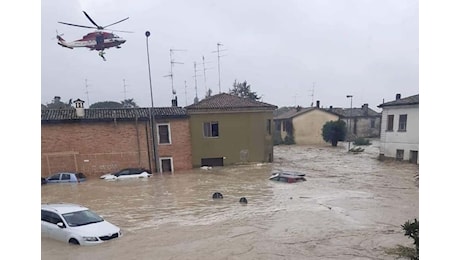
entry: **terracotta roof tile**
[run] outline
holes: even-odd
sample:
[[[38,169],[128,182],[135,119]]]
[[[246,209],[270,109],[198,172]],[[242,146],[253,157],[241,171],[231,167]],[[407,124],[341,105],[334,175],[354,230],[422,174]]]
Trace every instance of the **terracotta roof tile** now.
[[[204,99],[197,103],[185,107],[188,111],[211,110],[230,110],[251,109],[255,109],[274,110],[278,107],[267,103],[257,101],[232,95],[225,93],[221,93]]]
[[[82,118],[77,117],[75,108],[71,108],[69,109],[42,109],[41,116],[41,121],[61,121],[84,120],[89,120],[93,121],[102,120],[111,120],[115,119],[120,120],[132,120],[137,117],[140,120],[146,120],[150,117],[149,110],[151,108],[127,108],[105,109],[84,109],[84,117]],[[154,107],[155,119],[176,118],[187,118],[186,109],[180,107]]]

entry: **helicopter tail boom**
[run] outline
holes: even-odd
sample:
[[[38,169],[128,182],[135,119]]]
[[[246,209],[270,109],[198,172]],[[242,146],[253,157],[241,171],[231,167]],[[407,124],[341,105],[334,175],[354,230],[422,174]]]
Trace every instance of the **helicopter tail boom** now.
[[[69,46],[65,40],[59,35],[56,36],[56,37],[58,40],[58,44],[63,47],[71,49],[73,49],[73,47]]]

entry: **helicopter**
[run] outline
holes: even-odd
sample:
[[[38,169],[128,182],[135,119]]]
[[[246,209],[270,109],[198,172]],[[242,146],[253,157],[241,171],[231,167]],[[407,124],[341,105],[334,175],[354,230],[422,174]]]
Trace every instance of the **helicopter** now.
[[[108,27],[119,23],[128,19],[129,17],[123,19],[114,23],[105,26],[101,26],[96,23],[84,10],[83,12],[90,21],[94,26],[90,26],[80,25],[62,22],[57,22],[59,23],[67,25],[85,28],[96,29],[96,31],[87,34],[80,39],[70,42],[65,41],[61,36],[63,35],[57,33],[56,37],[60,46],[71,49],[83,47],[99,51],[99,54],[105,62],[104,50],[113,47],[118,48],[122,48],[119,46],[127,41],[111,32],[103,31]],[[133,33],[129,31],[112,30],[110,31]]]

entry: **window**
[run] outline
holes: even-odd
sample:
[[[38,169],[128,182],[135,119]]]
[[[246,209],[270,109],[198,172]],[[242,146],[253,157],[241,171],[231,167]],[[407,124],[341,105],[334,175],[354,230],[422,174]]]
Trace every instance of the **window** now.
[[[62,173],[61,180],[70,180],[70,174],[63,174]]]
[[[218,137],[219,135],[219,131],[218,122],[204,122],[203,126],[204,136],[205,137]]]
[[[54,224],[56,224],[60,222],[63,222],[61,218],[55,213],[44,210],[41,210],[41,220],[44,221]]]
[[[399,118],[399,124],[398,131],[404,131],[404,132],[406,131],[407,121],[407,114],[403,114],[405,115],[400,115]]]
[[[169,144],[171,143],[170,136],[170,129],[169,124],[159,124],[158,127],[158,134],[159,144]]]
[[[388,115],[387,120],[387,131],[393,131],[393,127],[394,115]]]
[[[267,121],[267,132],[270,136],[271,134],[271,121],[269,118]]]
[[[59,180],[60,178],[60,174],[56,174],[52,176],[47,180]]]
[[[375,119],[371,119],[371,123],[370,121],[371,126],[369,127],[374,128],[375,128]]]

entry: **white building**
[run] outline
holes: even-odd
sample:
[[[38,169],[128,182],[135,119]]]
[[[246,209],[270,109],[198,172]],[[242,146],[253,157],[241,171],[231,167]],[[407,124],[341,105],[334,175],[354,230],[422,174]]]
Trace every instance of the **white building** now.
[[[400,94],[396,94],[396,100],[390,102],[386,102],[378,106],[382,110],[380,144],[380,158],[394,158],[397,160],[403,160],[418,164],[419,160],[419,94],[403,98],[402,99]]]

